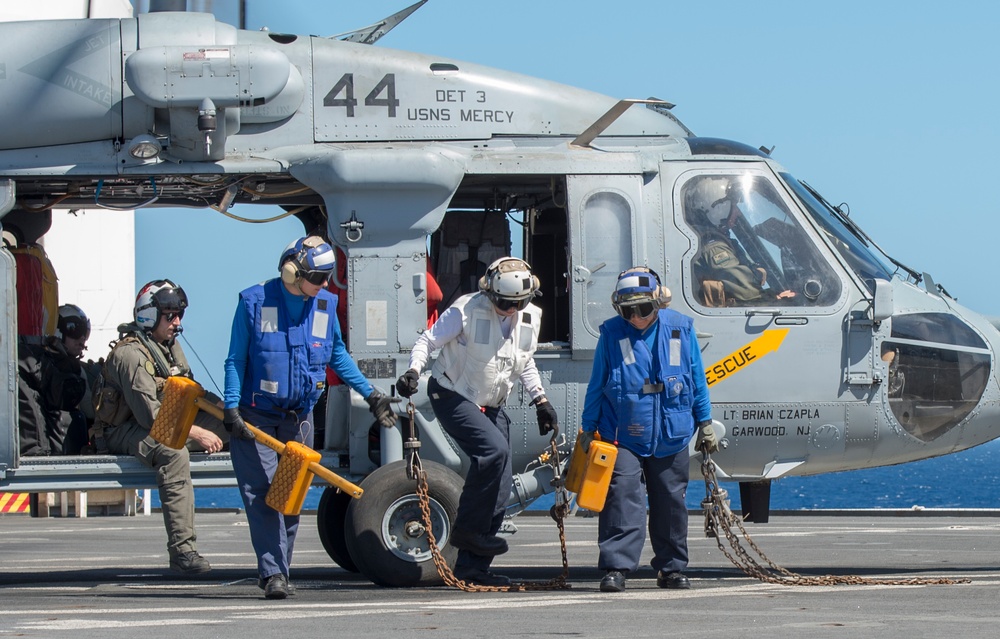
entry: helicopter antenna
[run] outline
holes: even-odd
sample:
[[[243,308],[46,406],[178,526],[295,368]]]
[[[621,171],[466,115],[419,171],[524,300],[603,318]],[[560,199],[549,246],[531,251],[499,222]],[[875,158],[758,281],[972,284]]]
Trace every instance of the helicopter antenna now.
[[[365,44],[372,44],[385,35],[427,2],[427,0],[420,0],[412,5],[374,24],[352,31],[330,36],[331,39],[339,39],[343,41]]]
[[[644,100],[636,99],[622,99],[614,105],[604,114],[571,142],[570,146],[586,147],[603,132],[629,108],[635,104],[655,105],[669,110],[673,105],[663,100],[651,99]]]

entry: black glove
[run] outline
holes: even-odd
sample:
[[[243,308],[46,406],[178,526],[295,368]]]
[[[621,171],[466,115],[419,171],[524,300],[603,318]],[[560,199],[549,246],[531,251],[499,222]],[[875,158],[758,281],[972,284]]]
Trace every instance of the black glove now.
[[[236,438],[248,440],[255,440],[255,436],[246,425],[237,407],[224,409],[224,417],[223,421],[225,429],[230,434],[232,438]]]
[[[536,413],[540,436],[544,436],[553,431],[558,435],[558,416],[550,401],[545,400],[536,402]]]
[[[396,385],[397,392],[403,397],[409,398],[415,394],[418,390],[419,374],[416,370],[412,368],[408,370],[397,380]]]
[[[392,428],[396,422],[396,417],[390,407],[392,400],[378,390],[373,388],[372,392],[366,399],[372,413],[380,425],[384,428]]]
[[[577,445],[580,446],[584,453],[588,452],[591,444],[595,438],[595,432],[581,430],[578,436]]]

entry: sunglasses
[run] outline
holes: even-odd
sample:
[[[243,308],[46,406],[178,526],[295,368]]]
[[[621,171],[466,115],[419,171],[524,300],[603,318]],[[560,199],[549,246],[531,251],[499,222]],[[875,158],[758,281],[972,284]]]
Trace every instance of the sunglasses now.
[[[172,312],[166,312],[162,315],[164,319],[168,322],[172,322],[176,319],[182,319],[185,311],[183,310]]]
[[[651,301],[645,301],[635,304],[617,306],[617,310],[620,316],[625,320],[629,320],[636,316],[639,319],[646,319],[652,315],[656,310],[656,305]]]
[[[514,300],[503,298],[495,298],[494,303],[495,307],[502,312],[506,312],[512,309],[520,311],[525,309],[531,299],[525,298]]]
[[[323,286],[329,279],[330,275],[330,271],[301,271],[300,274],[303,279],[309,283],[316,286]]]

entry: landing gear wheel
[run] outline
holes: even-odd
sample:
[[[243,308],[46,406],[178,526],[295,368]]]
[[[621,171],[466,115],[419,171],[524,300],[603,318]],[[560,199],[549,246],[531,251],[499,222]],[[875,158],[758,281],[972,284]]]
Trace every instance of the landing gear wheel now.
[[[350,572],[358,573],[358,568],[350,556],[345,537],[345,523],[347,510],[353,498],[347,494],[333,487],[326,487],[318,506],[317,519],[319,536],[325,550],[337,565]]]
[[[408,587],[438,585],[442,583],[431,555],[428,539],[425,533],[415,481],[406,477],[406,462],[399,461],[377,469],[359,484],[366,494],[359,500],[352,500],[348,507],[344,529],[347,548],[359,571],[377,585],[393,587]],[[424,461],[422,465],[427,474],[433,534],[440,550],[449,566],[453,567],[458,551],[447,544],[455,517],[463,484],[462,478],[442,465]]]

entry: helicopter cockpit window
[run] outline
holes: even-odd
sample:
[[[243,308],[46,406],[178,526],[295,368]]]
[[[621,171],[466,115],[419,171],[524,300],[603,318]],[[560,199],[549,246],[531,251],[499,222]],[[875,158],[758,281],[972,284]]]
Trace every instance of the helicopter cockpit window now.
[[[811,217],[827,236],[833,247],[837,250],[859,277],[870,287],[870,280],[877,279],[892,280],[893,270],[887,267],[879,257],[862,234],[845,224],[834,211],[823,205],[803,184],[788,173],[782,173],[780,176],[788,187],[799,197]]]
[[[749,175],[703,175],[688,180],[682,188],[681,195],[685,221],[698,234],[698,245],[692,262],[694,295],[706,307],[742,307],[767,305],[802,306],[821,306],[833,303],[841,295],[840,281],[793,216],[774,188],[764,177]]]

